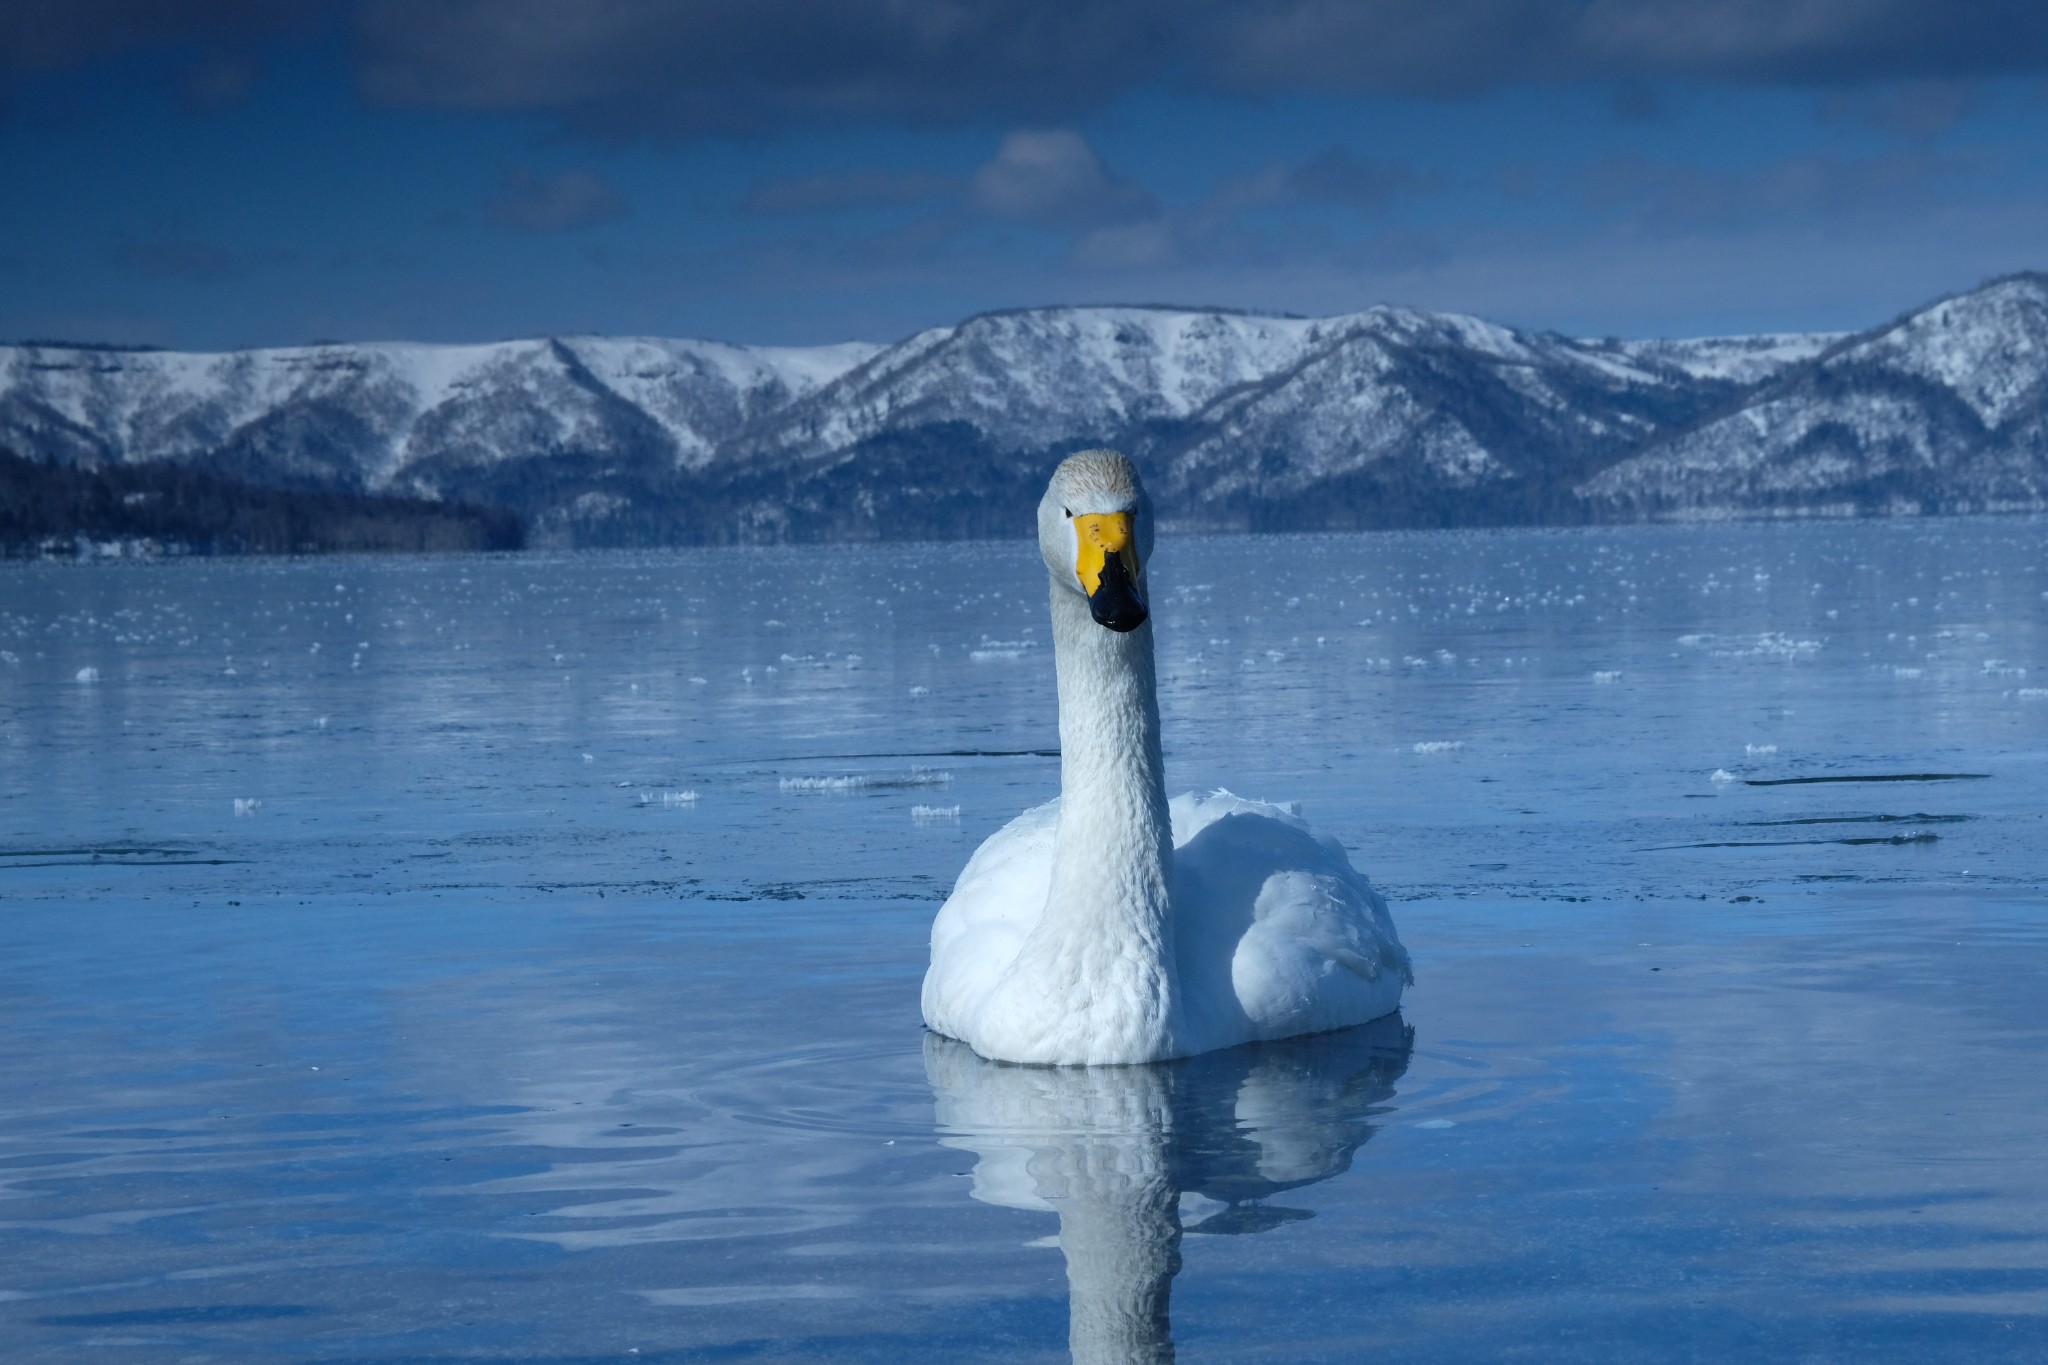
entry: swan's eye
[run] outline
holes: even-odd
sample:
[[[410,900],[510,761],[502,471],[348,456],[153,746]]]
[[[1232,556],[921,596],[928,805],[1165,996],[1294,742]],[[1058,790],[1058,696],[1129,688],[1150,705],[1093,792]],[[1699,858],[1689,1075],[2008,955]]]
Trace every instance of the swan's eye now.
[[[1063,512],[1066,517],[1070,519],[1074,516],[1070,509],[1063,508]]]

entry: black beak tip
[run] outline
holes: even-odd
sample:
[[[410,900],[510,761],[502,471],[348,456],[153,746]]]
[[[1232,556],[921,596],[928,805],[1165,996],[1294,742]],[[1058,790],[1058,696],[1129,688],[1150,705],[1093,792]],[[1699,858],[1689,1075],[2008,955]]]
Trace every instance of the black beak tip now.
[[[1102,588],[1088,599],[1092,618],[1101,626],[1120,633],[1130,632],[1144,624],[1149,617],[1148,609],[1135,593],[1126,587],[1113,591],[1106,582]]]
[[[1136,629],[1148,619],[1148,610],[1120,555],[1110,555],[1104,564],[1095,591],[1088,595],[1091,616],[1097,624],[1120,633],[1127,633]]]

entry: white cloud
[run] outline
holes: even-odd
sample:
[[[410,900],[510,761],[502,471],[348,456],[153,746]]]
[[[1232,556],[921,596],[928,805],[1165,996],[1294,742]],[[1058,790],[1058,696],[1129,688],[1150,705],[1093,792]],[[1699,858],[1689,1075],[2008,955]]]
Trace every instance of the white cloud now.
[[[1006,137],[994,157],[977,170],[972,180],[971,199],[976,209],[993,217],[1040,227],[1098,227],[1143,219],[1158,211],[1150,195],[1137,186],[1113,176],[1093,148],[1076,131],[1055,129],[1016,131]]]
[[[1155,220],[1096,229],[1085,236],[1074,251],[1074,264],[1091,269],[1118,270],[1155,268],[1171,264],[1178,258],[1179,250],[1175,235],[1165,223]]]

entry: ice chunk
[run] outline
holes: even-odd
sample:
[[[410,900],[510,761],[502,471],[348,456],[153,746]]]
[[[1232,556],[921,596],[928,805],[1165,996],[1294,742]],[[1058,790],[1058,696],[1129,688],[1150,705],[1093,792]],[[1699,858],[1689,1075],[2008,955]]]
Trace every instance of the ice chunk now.
[[[787,777],[780,779],[780,791],[785,792],[847,792],[862,789],[868,785],[868,778],[863,775],[843,775],[837,776],[803,777]]]

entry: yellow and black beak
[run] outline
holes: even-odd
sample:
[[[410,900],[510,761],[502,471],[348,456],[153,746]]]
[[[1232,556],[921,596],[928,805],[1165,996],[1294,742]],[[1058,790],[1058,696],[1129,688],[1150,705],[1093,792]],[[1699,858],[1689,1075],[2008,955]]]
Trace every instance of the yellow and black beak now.
[[[1077,515],[1073,519],[1077,545],[1076,575],[1089,601],[1092,618],[1099,624],[1117,632],[1130,632],[1147,621],[1148,613],[1140,586],[1140,567],[1135,543],[1133,514],[1129,512]]]

